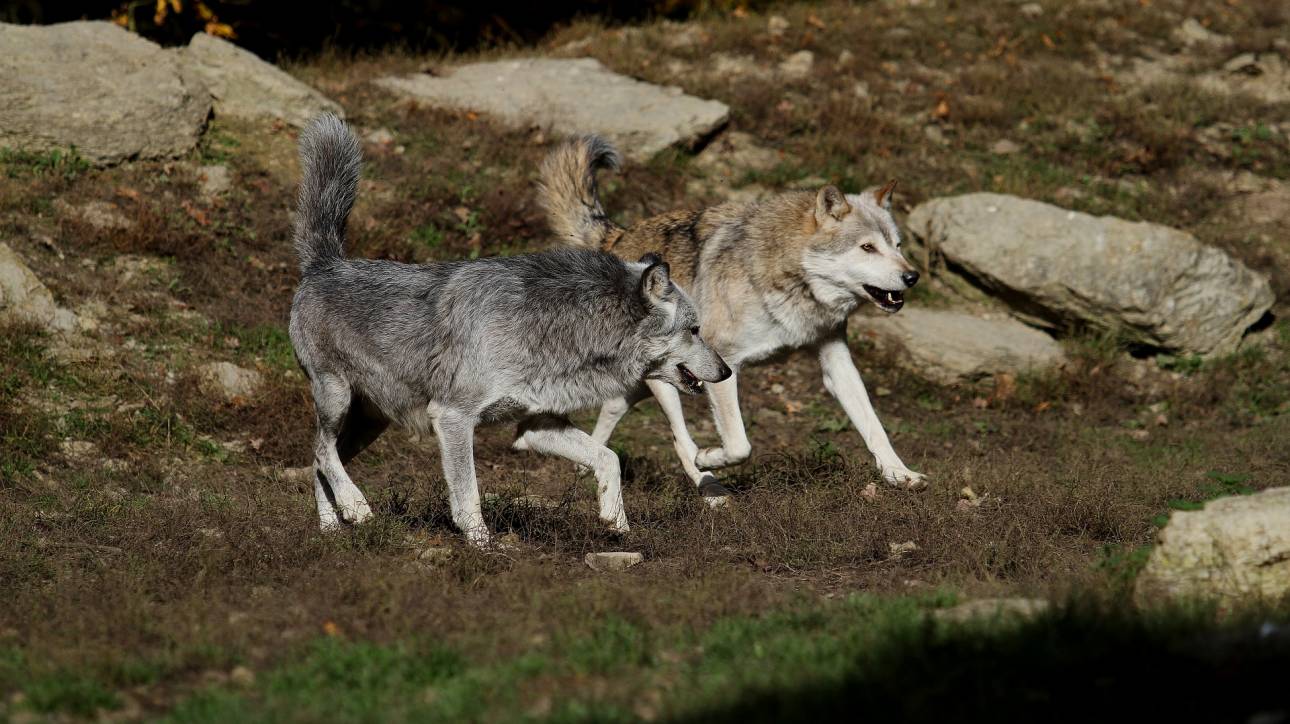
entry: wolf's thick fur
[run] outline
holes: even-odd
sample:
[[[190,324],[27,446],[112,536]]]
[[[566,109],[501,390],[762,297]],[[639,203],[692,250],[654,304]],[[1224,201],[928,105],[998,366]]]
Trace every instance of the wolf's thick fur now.
[[[520,435],[515,446],[568,458],[597,471],[601,516],[617,530],[627,530],[616,455],[571,425],[564,415],[630,393],[645,379],[695,390],[701,381],[717,382],[730,374],[722,360],[694,333],[696,313],[687,295],[669,280],[668,266],[655,257],[632,264],[600,251],[570,249],[516,257],[420,265],[342,257],[345,223],[354,202],[361,161],[357,141],[342,121],[331,115],[318,118],[300,137],[303,173],[295,235],[303,275],[291,309],[290,334],[298,360],[311,383],[318,425],[315,453],[315,494],[322,527],[361,522],[372,514],[369,505],[342,467],[393,422],[420,433],[433,430],[439,441],[454,521],[475,544],[488,542],[473,466],[473,430],[478,424],[518,419]]]
[[[846,318],[866,300],[891,313],[903,306],[903,292],[919,278],[900,252],[900,234],[889,209],[893,184],[847,196],[831,185],[814,192],[789,192],[751,203],[728,203],[700,210],[665,213],[624,229],[608,221],[596,193],[595,172],[608,144],[599,138],[584,137],[565,142],[542,165],[541,198],[562,241],[579,246],[604,249],[626,259],[650,250],[665,256],[677,281],[690,290],[697,305],[704,336],[736,372],[728,381],[708,387],[722,447],[699,450],[688,434],[677,395],[663,386],[651,386],[670,421],[677,451],[689,476],[709,493],[721,492],[705,469],[742,462],[751,453],[736,397],[737,369],[785,350],[808,347],[817,349],[827,388],[841,403],[889,483],[918,487],[924,476],[909,470],[895,453],[873,409],[846,344]],[[602,444],[636,399],[630,397],[605,403],[593,437]]]

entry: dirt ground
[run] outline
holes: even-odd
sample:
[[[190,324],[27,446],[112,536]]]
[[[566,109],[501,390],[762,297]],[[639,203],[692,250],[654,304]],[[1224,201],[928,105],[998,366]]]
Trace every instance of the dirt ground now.
[[[632,631],[707,631],[732,618],[757,620],[864,596],[931,607],[979,596],[1027,596],[1131,608],[1131,580],[1169,511],[1222,495],[1282,485],[1290,478],[1290,326],[1284,320],[1290,281],[1290,212],[1266,186],[1290,180],[1290,105],[1214,91],[1176,76],[1137,86],[1123,75],[1132,58],[1176,57],[1199,68],[1240,52],[1286,52],[1290,13],[1275,0],[1037,3],[1038,15],[1011,2],[927,2],[784,6],[788,31],[770,35],[765,14],[742,11],[697,17],[692,33],[663,22],[630,29],[579,22],[532,48],[487,50],[481,54],[593,55],[613,69],[731,105],[731,127],[782,153],[778,166],[735,181],[778,189],[828,178],[851,192],[896,177],[900,215],[927,197],[984,189],[1183,228],[1270,276],[1279,301],[1273,326],[1230,358],[1132,357],[1109,336],[1074,329],[1062,340],[1071,361],[1062,370],[951,388],[924,381],[860,338],[852,346],[876,407],[906,464],[930,476],[930,489],[911,493],[883,487],[858,435],[823,387],[813,356],[801,352],[745,372],[740,391],[755,457],[723,477],[736,494],[727,508],[709,511],[683,478],[658,406],[643,402],[612,439],[623,460],[630,535],[614,539],[595,521],[593,484],[565,463],[509,450],[512,428],[481,430],[476,454],[488,525],[512,547],[488,554],[466,548],[452,528],[435,446],[392,431],[352,464],[351,473],[378,511],[370,525],[325,537],[318,532],[310,479],[292,470],[310,464],[312,408],[284,328],[297,273],[289,239],[296,169],[291,129],[216,118],[191,158],[95,170],[71,157],[4,152],[0,176],[0,239],[19,252],[61,303],[94,324],[71,346],[28,326],[5,327],[0,363],[0,712],[8,716],[159,718],[200,692],[288,666],[320,639],[384,645],[426,640],[468,651],[471,663],[511,661],[545,645],[597,635],[607,620],[630,622]],[[366,144],[367,163],[348,253],[417,261],[532,251],[548,244],[533,190],[537,165],[556,139],[543,129],[506,129],[474,114],[441,112],[393,97],[370,83],[375,77],[467,59],[379,56],[326,55],[287,66],[342,104],[360,135],[385,128],[393,141]],[[606,203],[618,221],[713,201],[690,151],[676,150],[604,180]],[[502,713],[477,710],[470,718],[543,717],[562,696],[623,703],[628,718],[695,715],[681,703],[653,700],[624,675],[600,674],[528,679]],[[257,370],[265,381],[254,395],[228,400],[204,387],[196,368],[218,360]],[[620,575],[597,574],[582,563],[588,551],[640,550],[646,562]],[[960,303],[933,269],[908,304],[950,307]],[[199,166],[226,165],[232,189],[214,198],[199,192]],[[803,48],[816,54],[812,70],[798,79],[773,72],[780,60]],[[1184,43],[1174,31],[1191,17],[1231,44]],[[94,201],[112,205],[131,223],[102,226],[75,211]],[[699,444],[716,440],[703,399],[685,401]],[[744,70],[708,71],[719,52]],[[990,149],[1005,137],[1021,149],[1004,155]]]

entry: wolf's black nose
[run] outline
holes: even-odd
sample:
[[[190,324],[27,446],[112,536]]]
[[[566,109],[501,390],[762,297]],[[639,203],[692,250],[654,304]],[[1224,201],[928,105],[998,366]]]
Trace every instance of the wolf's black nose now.
[[[733,372],[722,359],[720,367],[718,382],[728,379],[732,376]]]
[[[912,271],[902,273],[902,280],[907,288],[912,287],[918,282],[920,275],[917,271]]]

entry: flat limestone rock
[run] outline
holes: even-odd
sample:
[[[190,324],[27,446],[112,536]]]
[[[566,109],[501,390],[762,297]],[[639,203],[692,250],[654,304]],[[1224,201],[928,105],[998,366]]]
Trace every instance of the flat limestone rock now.
[[[1141,602],[1148,603],[1164,599],[1206,599],[1225,604],[1258,601],[1273,601],[1290,594],[1290,487],[1279,487],[1251,495],[1221,498],[1207,503],[1202,510],[1173,512],[1136,583],[1135,593]]]
[[[1221,250],[1201,243],[1189,233],[1152,223],[1128,221],[1108,216],[1098,217],[1031,200],[990,193],[977,193],[934,199],[917,206],[909,217],[909,228],[947,261],[949,270],[1006,302],[1015,314],[1029,322],[1058,329],[1073,323],[1121,332],[1127,340],[1155,348],[1199,354],[1219,354],[1234,351],[1248,328],[1263,317],[1275,299],[1267,280]]]
[[[950,623],[960,623],[977,620],[1003,620],[1023,621],[1032,619],[1046,612],[1050,607],[1048,601],[1041,599],[1017,598],[987,598],[970,601],[945,609],[934,611],[932,615],[937,620]]]
[[[724,125],[730,112],[726,104],[685,95],[679,88],[656,86],[612,72],[591,58],[567,59],[525,58],[461,65],[446,70],[443,76],[420,74],[387,77],[375,81],[381,88],[442,108],[483,111],[515,127],[544,126],[562,134],[599,133],[612,141],[629,158],[642,161],[673,145],[689,146]]]
[[[211,97],[202,79],[157,45],[108,22],[79,21],[45,26],[0,25],[0,146],[35,152],[74,147],[82,157],[101,166],[133,159],[154,159],[180,156],[195,147],[211,110]]]
[[[971,381],[1001,373],[1012,373],[1060,366],[1066,359],[1062,348],[1050,335],[1002,315],[989,319],[962,312],[911,307],[894,314],[880,317],[863,315],[852,317],[850,328],[879,346],[894,344],[903,349],[899,359],[902,364],[919,375],[943,384]]]
[[[320,92],[252,53],[224,40],[199,32],[180,53],[184,62],[205,81],[214,99],[214,109],[217,116],[227,115],[248,119],[278,119],[298,128],[303,128],[316,116],[326,112],[344,116],[342,108]]]

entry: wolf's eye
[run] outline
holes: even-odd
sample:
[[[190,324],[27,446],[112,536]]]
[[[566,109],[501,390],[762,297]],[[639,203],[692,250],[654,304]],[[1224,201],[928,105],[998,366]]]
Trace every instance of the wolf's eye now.
[[[700,332],[700,328],[699,326],[695,326],[690,328],[690,330],[691,334],[695,336],[699,336]]]
[[[860,246],[862,250],[868,253],[873,253],[876,251],[875,246],[871,243],[865,243]]]

